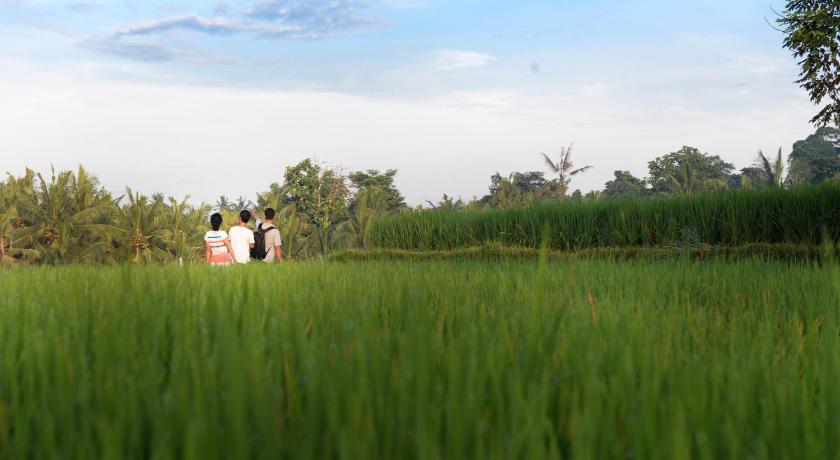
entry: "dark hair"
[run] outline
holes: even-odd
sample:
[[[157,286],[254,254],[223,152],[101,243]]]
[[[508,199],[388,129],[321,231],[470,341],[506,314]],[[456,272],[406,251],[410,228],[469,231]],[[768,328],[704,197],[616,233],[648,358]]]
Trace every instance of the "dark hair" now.
[[[211,216],[210,220],[211,226],[214,231],[218,231],[220,229],[223,220],[221,214],[217,213],[215,213]]]
[[[242,210],[239,215],[241,220],[243,223],[247,223],[250,221],[251,217],[251,213],[247,210]]]
[[[271,208],[267,208],[265,211],[265,219],[268,220],[273,220],[275,216],[275,210]]]

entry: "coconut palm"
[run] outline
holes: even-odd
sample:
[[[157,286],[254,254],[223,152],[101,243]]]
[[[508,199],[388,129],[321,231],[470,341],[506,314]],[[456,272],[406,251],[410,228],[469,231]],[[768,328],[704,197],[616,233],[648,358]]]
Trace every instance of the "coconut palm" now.
[[[119,207],[116,216],[115,228],[120,234],[117,239],[118,243],[128,254],[131,261],[135,263],[172,260],[174,255],[166,250],[167,236],[172,236],[171,229],[165,228],[164,203],[159,200],[153,200],[146,196],[126,188],[127,203]]]
[[[210,207],[205,205],[197,208],[188,205],[189,195],[181,201],[170,197],[168,205],[164,207],[162,215],[163,220],[161,234],[161,240],[163,244],[163,249],[174,258],[190,261],[201,259],[203,245],[201,236],[205,229],[205,217],[210,211]]]
[[[356,205],[353,211],[348,213],[348,220],[341,225],[341,230],[350,237],[352,246],[360,248],[367,248],[369,244],[369,236],[374,224],[380,219],[392,213],[388,210],[388,194],[382,189],[378,187],[366,187],[359,190],[357,196]]]
[[[80,167],[75,175],[72,171],[64,171],[57,174],[53,171],[49,182],[40,174],[35,175],[32,193],[20,192],[16,195],[18,215],[24,225],[14,231],[14,238],[32,250],[26,254],[49,264],[101,260],[111,249],[108,243],[109,231],[107,216],[113,209],[113,203],[109,194],[99,184],[96,178]]]
[[[593,168],[592,166],[585,166],[580,168],[576,168],[571,158],[574,145],[567,147],[561,147],[559,161],[555,162],[546,153],[541,153],[544,159],[546,164],[552,172],[558,176],[557,179],[560,186],[558,192],[561,196],[565,196],[569,188],[572,178]]]
[[[777,156],[773,162],[770,161],[760,149],[758,152],[758,157],[756,161],[757,165],[762,172],[768,186],[779,188],[783,187],[785,180],[784,174],[785,172],[785,168],[782,155],[782,149],[779,148]]]

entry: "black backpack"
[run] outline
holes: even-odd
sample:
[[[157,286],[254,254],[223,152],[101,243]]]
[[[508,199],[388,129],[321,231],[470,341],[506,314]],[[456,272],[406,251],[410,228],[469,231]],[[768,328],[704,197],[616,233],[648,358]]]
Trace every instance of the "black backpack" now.
[[[254,232],[254,248],[251,249],[250,254],[251,258],[258,260],[264,260],[268,254],[266,248],[265,236],[267,232],[272,230],[276,227],[271,226],[264,229],[262,224],[260,224],[256,232]]]

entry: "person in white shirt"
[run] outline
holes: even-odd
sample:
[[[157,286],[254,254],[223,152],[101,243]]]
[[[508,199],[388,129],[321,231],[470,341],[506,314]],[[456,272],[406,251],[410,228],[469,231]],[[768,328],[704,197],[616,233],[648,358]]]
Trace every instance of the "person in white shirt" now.
[[[241,264],[247,264],[250,259],[250,251],[255,245],[254,235],[253,231],[248,228],[247,225],[251,218],[251,212],[244,210],[240,212],[239,225],[230,229],[229,233],[229,237],[235,262]]]

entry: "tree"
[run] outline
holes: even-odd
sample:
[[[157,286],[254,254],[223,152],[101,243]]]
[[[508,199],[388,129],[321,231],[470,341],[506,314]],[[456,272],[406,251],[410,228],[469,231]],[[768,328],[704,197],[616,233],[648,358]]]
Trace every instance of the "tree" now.
[[[366,171],[360,171],[352,172],[348,177],[353,187],[359,191],[369,188],[374,187],[380,190],[385,194],[387,209],[392,212],[401,210],[407,207],[403,196],[394,183],[395,178],[398,171],[395,169],[390,169],[381,174],[380,171],[371,169]],[[350,210],[354,209],[358,202],[359,196],[358,193],[350,200]]]
[[[434,203],[430,201],[426,201],[433,210],[461,211],[466,209],[467,205],[460,197],[456,199],[446,194],[443,194],[442,199],[438,203]]]
[[[22,226],[14,232],[15,240],[27,245],[30,250],[27,254],[48,264],[101,260],[111,248],[106,241],[112,236],[106,218],[113,208],[113,203],[109,193],[101,187],[97,179],[80,166],[77,172],[63,171],[56,174],[54,170],[49,181],[40,174],[35,175],[31,193],[21,192],[16,195],[17,207]]]
[[[788,185],[811,184],[817,184],[833,178],[840,173],[840,130],[829,127],[822,127],[807,138],[796,142],[789,157],[789,171],[787,181]]]
[[[220,196],[215,205],[215,208],[220,211],[228,211],[236,209],[231,201],[224,195]]]
[[[160,234],[164,250],[174,258],[180,258],[187,261],[196,260],[201,260],[203,256],[203,235],[206,225],[205,220],[210,211],[210,206],[206,205],[196,208],[188,205],[189,195],[180,201],[170,197],[168,205],[164,207],[162,218],[163,222]]]
[[[614,171],[615,178],[607,182],[602,195],[606,198],[641,198],[649,194],[645,180],[634,177],[629,171]]]
[[[781,148],[779,148],[777,156],[772,162],[764,155],[763,151],[759,150],[758,157],[756,161],[758,169],[760,170],[767,186],[779,188],[783,187],[785,180],[784,174],[785,172],[785,167]]]
[[[735,166],[724,161],[717,155],[713,156],[706,153],[702,153],[696,148],[686,146],[681,149],[658,158],[648,163],[649,173],[647,180],[653,193],[692,194],[701,191],[725,188]]]
[[[165,250],[167,239],[167,229],[164,224],[164,205],[162,201],[152,200],[146,196],[127,188],[126,193],[129,202],[118,208],[117,218],[115,223],[120,235],[118,242],[121,247],[130,251],[130,260],[135,263],[170,260],[174,255]]]
[[[557,190],[559,196],[565,196],[569,188],[572,178],[593,168],[592,166],[585,166],[580,168],[576,168],[572,161],[571,156],[573,149],[573,144],[568,147],[561,147],[559,161],[555,162],[545,153],[541,153],[544,159],[546,164],[558,178],[559,187]]]
[[[386,191],[375,186],[370,186],[361,189],[357,195],[356,206],[349,213],[349,218],[343,225],[345,230],[352,240],[351,245],[358,248],[367,248],[371,231],[375,223],[382,218],[394,213],[389,208],[391,195]]]
[[[346,218],[346,209],[349,191],[345,178],[338,172],[332,169],[323,169],[311,159],[307,159],[295,165],[288,167],[284,175],[283,190],[289,201],[295,205],[298,211],[305,215],[314,227],[319,245],[319,252],[324,256],[330,248],[330,242],[337,225]]]
[[[543,172],[535,171],[527,172],[514,172],[505,177],[498,173],[491,176],[491,183],[488,194],[481,199],[479,203],[492,207],[499,207],[503,208],[528,205],[549,198],[557,193],[558,181],[547,181]]]
[[[778,22],[785,34],[783,46],[792,52],[801,68],[800,77],[797,83],[808,92],[813,103],[818,105],[828,102],[810,122],[823,126],[831,123],[840,125],[840,94],[837,89],[840,84],[840,25],[840,3],[836,0],[788,0]]]

